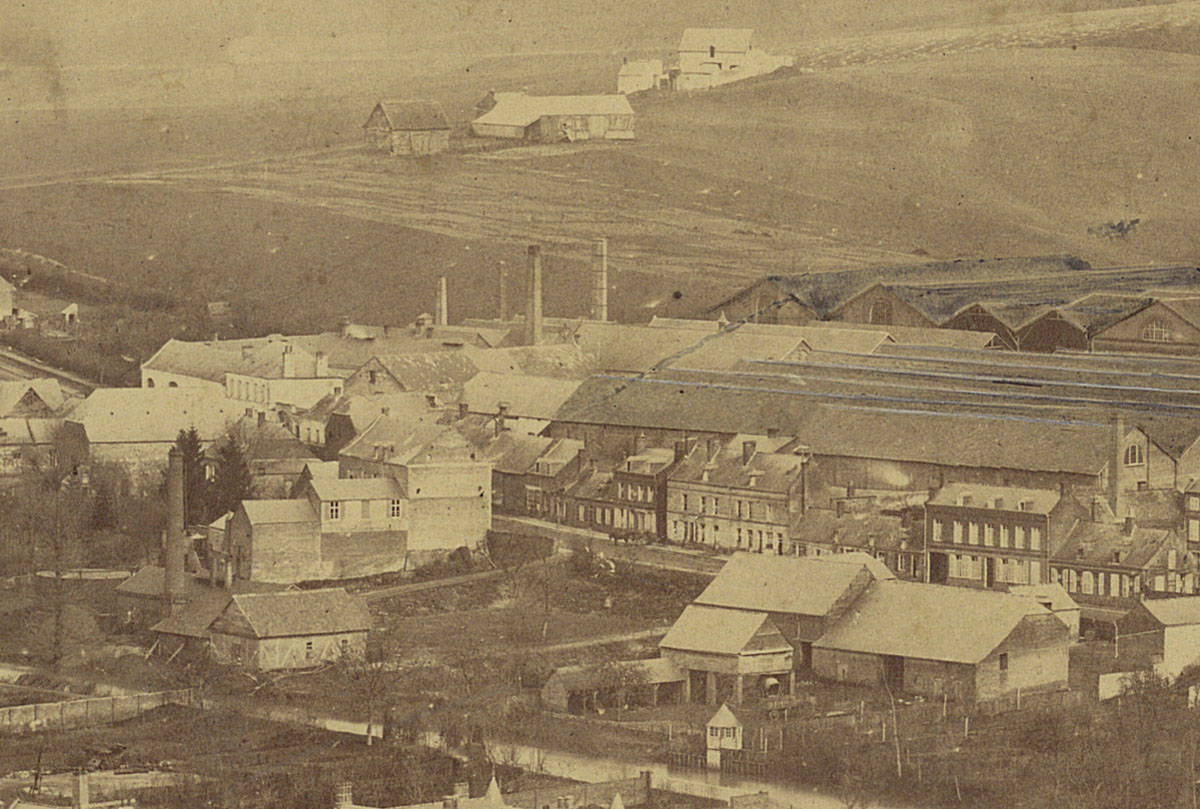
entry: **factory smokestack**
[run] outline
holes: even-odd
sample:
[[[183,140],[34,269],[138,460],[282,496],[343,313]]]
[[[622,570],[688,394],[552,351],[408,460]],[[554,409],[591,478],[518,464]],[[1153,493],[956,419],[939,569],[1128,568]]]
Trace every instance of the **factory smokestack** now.
[[[435,325],[445,326],[448,325],[448,307],[447,280],[445,276],[441,276],[438,280],[437,293],[437,299],[435,313]]]
[[[172,614],[184,597],[184,574],[187,543],[184,528],[184,476],[182,451],[174,446],[169,450],[167,490],[168,498],[167,523],[165,535],[164,570],[164,597],[168,614]]]
[[[539,345],[543,339],[542,290],[542,266],[540,245],[530,245],[528,249],[528,256],[529,276],[527,310],[525,324],[525,344],[530,345]]]
[[[601,237],[594,240],[593,259],[593,279],[591,309],[591,316],[594,321],[606,321],[608,317],[608,277],[607,254],[607,239]]]
[[[502,324],[508,320],[508,303],[507,286],[506,265],[504,261],[500,261],[499,266],[498,279],[499,319]]]

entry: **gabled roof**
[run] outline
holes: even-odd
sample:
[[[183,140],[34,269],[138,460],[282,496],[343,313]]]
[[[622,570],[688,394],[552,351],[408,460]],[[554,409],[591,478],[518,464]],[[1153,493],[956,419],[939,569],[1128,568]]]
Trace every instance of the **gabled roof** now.
[[[944,506],[963,506],[962,500],[964,496],[971,499],[966,507],[995,509],[1009,511],[1021,511],[1044,515],[1048,514],[1057,506],[1061,499],[1061,494],[1056,490],[980,485],[964,483],[950,483],[941,487],[928,501],[929,505]]]
[[[211,441],[224,433],[229,423],[244,414],[243,409],[219,393],[211,393],[204,389],[182,387],[175,388],[97,388],[66,417],[65,422],[83,425],[90,443],[114,443],[173,442],[180,431],[195,427],[202,440]]]
[[[402,465],[427,446],[445,431],[451,428],[429,420],[407,421],[380,415],[340,451],[339,455],[363,460],[384,461],[394,465]]]
[[[465,350],[444,350],[379,356],[372,358],[407,391],[430,392],[458,389],[478,372],[478,368]]]
[[[825,616],[865,570],[861,560],[847,559],[848,555],[815,558],[735,553],[704,591],[694,601],[698,605],[798,615]]]
[[[391,477],[349,479],[320,477],[310,481],[309,485],[322,502],[349,500],[374,500],[403,498],[403,492],[398,482]]]
[[[706,726],[711,727],[743,727],[743,722],[734,712],[727,703],[722,703],[714,715],[707,721]]]
[[[1169,598],[1144,600],[1141,605],[1164,626],[1200,625],[1200,596],[1182,596]]]
[[[561,406],[581,384],[580,380],[533,376],[511,373],[480,372],[464,384],[461,401],[468,406],[470,413],[498,414],[501,403],[507,405],[507,413],[514,417],[526,417],[538,419],[551,419]]]
[[[381,112],[390,129],[394,131],[410,131],[447,130],[451,128],[441,107],[437,102],[429,100],[382,100],[375,107]]]
[[[314,524],[318,522],[318,517],[307,499],[295,498],[297,499],[277,499],[245,500],[241,501],[241,507],[252,525],[309,523]]]
[[[38,398],[49,411],[57,411],[64,405],[64,399],[56,379],[48,378],[38,378],[30,380],[8,380],[0,381],[0,419],[19,414],[13,412],[26,394],[31,393]]]
[[[818,334],[827,329],[838,329],[882,333],[892,338],[895,343],[906,345],[937,346],[970,349],[990,348],[997,343],[997,336],[990,332],[940,328],[930,328],[856,323],[849,321],[815,321],[803,327],[808,330],[810,343],[814,334]],[[822,347],[826,350],[846,350],[828,348]],[[873,353],[865,350],[856,353]]]
[[[1123,526],[1080,520],[1058,548],[1051,548],[1051,560],[1064,565],[1077,564],[1100,566],[1118,566],[1139,570],[1151,564],[1172,538],[1172,530],[1164,528],[1150,528],[1135,524],[1130,532],[1126,533]]]
[[[237,612],[243,616],[257,638],[285,637],[367,631],[371,628],[371,619],[363,600],[348,594],[342,587],[317,590],[243,594],[234,595],[224,613]]]
[[[693,604],[687,606],[660,643],[661,649],[721,655],[766,654],[793,651],[791,646],[765,612],[729,609]]]
[[[43,445],[52,443],[58,430],[62,423],[62,419],[50,418],[46,419],[32,418],[0,418],[0,446],[18,446],[25,447]]]
[[[695,349],[704,340],[705,335],[689,329],[669,329],[644,326],[630,326],[612,323],[583,322],[575,332],[579,347],[589,366],[599,370],[638,373],[647,371],[660,364],[670,364],[669,360]]]
[[[634,112],[625,96],[618,94],[558,96],[531,96],[518,92],[495,94],[496,105],[486,113],[475,120],[475,124],[525,127],[547,116],[627,115],[632,116]]]
[[[988,309],[999,315],[995,304],[1003,303],[1005,309],[1019,303],[1020,310],[1012,310],[1005,322],[1013,326],[1026,320],[1040,307],[1060,307],[1101,289],[1111,293],[1145,294],[1152,290],[1200,290],[1200,274],[1195,267],[1171,266],[1094,269],[1074,256],[1053,256],[944,261],[915,265],[868,268],[838,272],[767,276],[751,286],[798,301],[823,317],[873,285],[880,284],[939,324],[973,303],[992,302]],[[745,298],[746,290],[708,309],[714,315],[726,302]],[[768,306],[773,301],[764,298],[762,306]]]
[[[995,650],[1026,616],[1049,615],[1049,611],[1032,599],[1001,592],[895,580],[873,583],[841,618],[813,646],[819,648],[956,663],[977,664]]]
[[[685,28],[679,46],[680,52],[709,52],[710,47],[715,47],[717,52],[747,52],[750,48],[754,29],[746,28]]]

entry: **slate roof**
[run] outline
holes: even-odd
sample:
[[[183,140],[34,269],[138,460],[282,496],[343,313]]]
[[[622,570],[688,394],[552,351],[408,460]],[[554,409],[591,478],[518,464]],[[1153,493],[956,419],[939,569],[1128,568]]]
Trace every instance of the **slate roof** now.
[[[349,479],[320,477],[312,480],[309,484],[322,502],[345,500],[369,500],[403,498],[403,492],[398,482],[391,477]]]
[[[375,107],[381,111],[390,129],[394,131],[412,131],[447,130],[451,128],[441,107],[437,102],[429,100],[382,100]]]
[[[241,501],[241,506],[245,512],[249,521],[253,525],[275,524],[318,523],[318,517],[307,498],[295,498],[293,499],[249,499]]]
[[[806,389],[803,380],[782,376],[672,370],[645,377],[598,375],[586,380],[554,417],[561,422],[728,434],[778,431],[795,436],[815,454],[930,463],[951,466],[1072,472],[1096,475],[1106,463],[1110,426],[1093,421],[1001,413],[981,413],[965,406],[952,413],[934,401],[922,408],[880,400],[872,402],[869,394],[834,396]],[[930,435],[941,435],[941,440],[929,441]],[[841,401],[864,404],[832,404]]]
[[[789,538],[796,542],[832,545],[849,548],[884,550],[898,550],[907,539],[898,517],[883,515],[876,511],[848,512],[839,517],[834,511],[827,509],[809,509],[805,514],[796,516],[789,528]]]
[[[209,630],[212,624],[226,608],[232,597],[232,592],[217,588],[203,588],[189,599],[188,603],[174,614],[169,616],[151,627],[151,631],[156,633],[205,639],[211,636]]]
[[[367,631],[371,628],[371,619],[364,602],[341,588],[330,588],[318,590],[273,592],[269,593],[237,594],[232,597],[232,603],[225,609],[239,611],[248,622],[256,637],[263,638],[332,634],[348,632]]]
[[[848,560],[842,556],[814,558],[735,553],[704,591],[695,600],[694,604],[745,610],[825,617],[865,567],[857,560]]]
[[[1091,335],[1121,320],[1150,304],[1152,299],[1144,296],[1116,294],[1110,293],[1093,293],[1052,310]],[[1035,319],[1045,316],[1049,311],[1042,311],[1021,326],[1025,328]]]
[[[538,419],[551,419],[561,406],[581,384],[581,380],[576,380],[505,373],[480,372],[464,384],[461,401],[467,404],[470,412],[491,414],[498,413],[500,403],[508,405],[508,414],[515,417],[526,417]]]
[[[1164,626],[1176,626],[1200,624],[1200,596],[1184,596],[1178,597],[1144,600],[1141,605]]]
[[[339,456],[378,461],[382,460],[398,465],[406,462],[449,427],[428,420],[408,421],[380,415],[339,452]],[[380,458],[375,447],[387,447],[386,457]]]
[[[1126,534],[1123,525],[1096,523],[1081,520],[1074,527],[1066,539],[1056,548],[1051,548],[1051,561],[1066,565],[1077,564],[1096,566],[1118,566],[1138,570],[1149,567],[1171,538],[1172,530],[1165,528],[1151,528],[1135,524],[1131,533]]]
[[[230,422],[244,414],[244,409],[222,395],[195,388],[97,388],[73,409],[64,421],[83,425],[90,443],[119,443],[174,442],[181,429],[196,428],[203,441],[213,440],[225,432]]]
[[[802,458],[793,454],[783,454],[776,452],[793,439],[789,437],[773,437],[739,434],[722,445],[714,458],[709,458],[706,442],[698,442],[675,467],[668,476],[672,482],[703,482],[716,486],[754,490],[769,493],[786,493],[797,483],[803,465]],[[755,450],[748,465],[743,462],[744,444],[754,442]],[[752,478],[755,485],[749,485]]]
[[[867,590],[833,626],[812,645],[818,648],[937,661],[970,664],[978,664],[1000,645],[1026,616],[1046,615],[1050,612],[1032,599],[995,591],[896,580],[872,583]]]
[[[525,127],[547,116],[627,115],[632,116],[634,112],[625,96],[620,94],[549,96],[531,96],[517,92],[495,94],[496,105],[473,122],[477,124]]]
[[[581,500],[590,500],[611,499],[613,484],[613,474],[611,470],[593,469],[582,474],[579,480],[569,487],[567,493],[570,498]]]
[[[693,604],[687,606],[659,644],[661,649],[724,655],[789,652],[792,648],[765,612],[729,609]]]
[[[491,461],[495,471],[511,474],[525,474],[532,469],[536,461],[555,439],[545,437],[525,435],[503,432],[489,443],[483,451],[483,457]]]
[[[694,349],[705,337],[694,330],[657,328],[646,326],[630,326],[612,323],[584,322],[575,333],[579,347],[590,367],[606,371],[641,373],[647,371],[660,364],[670,364],[669,360]]]
[[[950,483],[941,487],[928,501],[929,505],[944,506],[962,506],[961,500],[964,495],[971,498],[970,505],[964,507],[997,509],[996,500],[1000,499],[1003,503],[1003,510],[1024,512],[1047,515],[1057,506],[1061,499],[1061,494],[1056,490],[981,485],[965,483]],[[1025,509],[1021,507],[1022,503],[1029,504]]]
[[[705,53],[709,51],[710,46],[714,46],[718,52],[744,52],[749,51],[753,34],[753,29],[747,28],[685,28],[679,46],[680,51],[695,52],[700,51]]]

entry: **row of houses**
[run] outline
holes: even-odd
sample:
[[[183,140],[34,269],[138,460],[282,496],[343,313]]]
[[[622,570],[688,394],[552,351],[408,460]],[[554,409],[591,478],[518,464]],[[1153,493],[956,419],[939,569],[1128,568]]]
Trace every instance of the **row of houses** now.
[[[1190,266],[1094,268],[1073,255],[950,262],[763,278],[706,309],[701,316],[767,323],[801,325],[820,320],[871,324],[982,331],[996,335],[998,346],[1032,352],[1103,351],[1195,355],[1200,352],[1200,308],[1200,274]]]

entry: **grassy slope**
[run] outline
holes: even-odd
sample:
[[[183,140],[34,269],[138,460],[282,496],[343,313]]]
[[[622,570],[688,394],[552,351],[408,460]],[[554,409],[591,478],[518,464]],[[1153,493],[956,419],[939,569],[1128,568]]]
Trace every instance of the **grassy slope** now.
[[[991,51],[807,74],[694,96],[656,99],[642,105],[640,154],[652,161],[699,168],[719,184],[705,195],[707,204],[743,211],[757,220],[797,221],[851,243],[941,256],[992,255],[1069,251],[1103,263],[1196,259],[1199,158],[1195,117],[1182,113],[1200,85],[1200,57],[1108,48]],[[1140,216],[1142,224],[1127,241],[1103,241],[1086,234],[1089,224]]]

